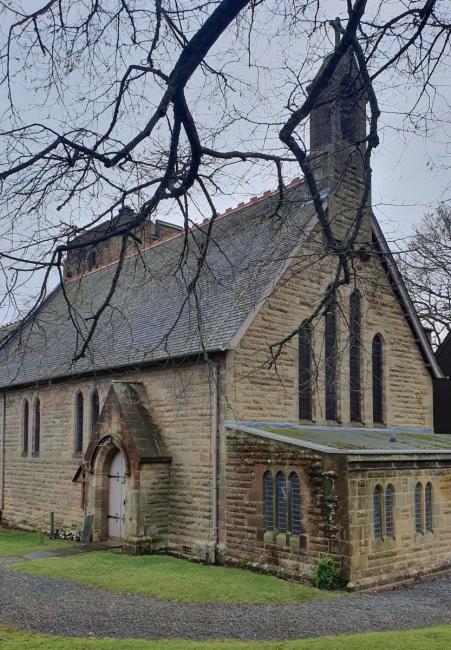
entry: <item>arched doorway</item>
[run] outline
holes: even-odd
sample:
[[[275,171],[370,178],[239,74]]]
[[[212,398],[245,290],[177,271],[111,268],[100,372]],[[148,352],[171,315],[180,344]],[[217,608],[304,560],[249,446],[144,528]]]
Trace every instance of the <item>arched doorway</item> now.
[[[108,474],[108,538],[113,539],[123,539],[125,526],[125,493],[126,471],[124,456],[120,451],[117,451],[111,461],[110,468]]]

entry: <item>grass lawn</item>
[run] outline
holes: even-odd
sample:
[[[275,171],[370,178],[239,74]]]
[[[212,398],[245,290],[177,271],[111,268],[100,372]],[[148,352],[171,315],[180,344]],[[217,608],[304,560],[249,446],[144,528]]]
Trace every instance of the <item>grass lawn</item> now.
[[[80,583],[112,590],[139,594],[159,598],[185,602],[256,603],[269,603],[273,604],[294,603],[330,598],[336,596],[338,592],[324,592],[311,587],[240,569],[201,565],[171,557],[157,555],[131,556],[110,552],[95,552],[90,554],[31,561],[12,567],[18,571],[62,578]]]
[[[49,540],[46,536],[33,532],[25,532],[7,529],[0,527],[0,557],[13,556],[20,556],[31,552],[49,550],[64,546],[69,544],[69,542],[60,540]]]
[[[299,641],[283,642],[266,642],[256,641],[252,642],[234,641],[203,642],[176,640],[153,641],[113,639],[85,639],[73,637],[50,637],[12,631],[0,627],[0,647],[4,650],[195,650],[381,650],[397,650],[402,647],[412,650],[448,650],[451,646],[451,626],[430,628],[405,632],[388,632],[336,637],[324,637]]]

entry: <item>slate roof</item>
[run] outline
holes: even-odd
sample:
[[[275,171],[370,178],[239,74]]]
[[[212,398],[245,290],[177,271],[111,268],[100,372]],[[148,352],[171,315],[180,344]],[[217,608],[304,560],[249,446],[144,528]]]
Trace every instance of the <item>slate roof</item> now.
[[[36,313],[28,319],[0,350],[0,386],[25,384],[87,372],[200,353],[227,349],[232,339],[254,308],[261,304],[290,258],[291,251],[303,240],[314,213],[313,206],[305,197],[303,185],[299,184],[286,190],[282,207],[274,214],[279,197],[272,195],[216,220],[206,260],[198,285],[199,311],[193,294],[188,297],[187,288],[196,271],[199,252],[205,239],[207,225],[191,230],[189,252],[180,270],[178,265],[184,250],[184,235],[177,236],[126,259],[111,304],[100,318],[88,355],[73,364],[73,358],[81,342],[71,321],[61,286],[56,289]],[[72,307],[72,316],[85,333],[92,317],[103,302],[109,290],[116,266],[115,264],[64,284]]]
[[[20,325],[20,321],[14,321],[16,322],[9,323],[2,326],[0,326],[0,343],[5,339]]]

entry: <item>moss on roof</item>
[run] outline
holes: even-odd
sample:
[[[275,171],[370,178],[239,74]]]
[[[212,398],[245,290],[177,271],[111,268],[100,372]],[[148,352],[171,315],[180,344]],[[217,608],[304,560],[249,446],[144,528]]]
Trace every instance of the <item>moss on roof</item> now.
[[[255,428],[304,441],[336,449],[363,450],[391,450],[395,451],[410,450],[430,450],[451,449],[451,435],[447,435],[412,431],[400,431],[393,429],[365,429],[361,428],[325,427],[277,424],[260,423],[251,423]]]

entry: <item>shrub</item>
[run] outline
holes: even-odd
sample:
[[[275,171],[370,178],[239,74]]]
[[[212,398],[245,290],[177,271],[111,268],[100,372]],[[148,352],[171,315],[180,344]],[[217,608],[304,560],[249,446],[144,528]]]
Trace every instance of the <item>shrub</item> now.
[[[318,559],[315,563],[312,575],[312,582],[315,587],[328,590],[344,588],[345,584],[340,563],[330,556],[325,556]]]

